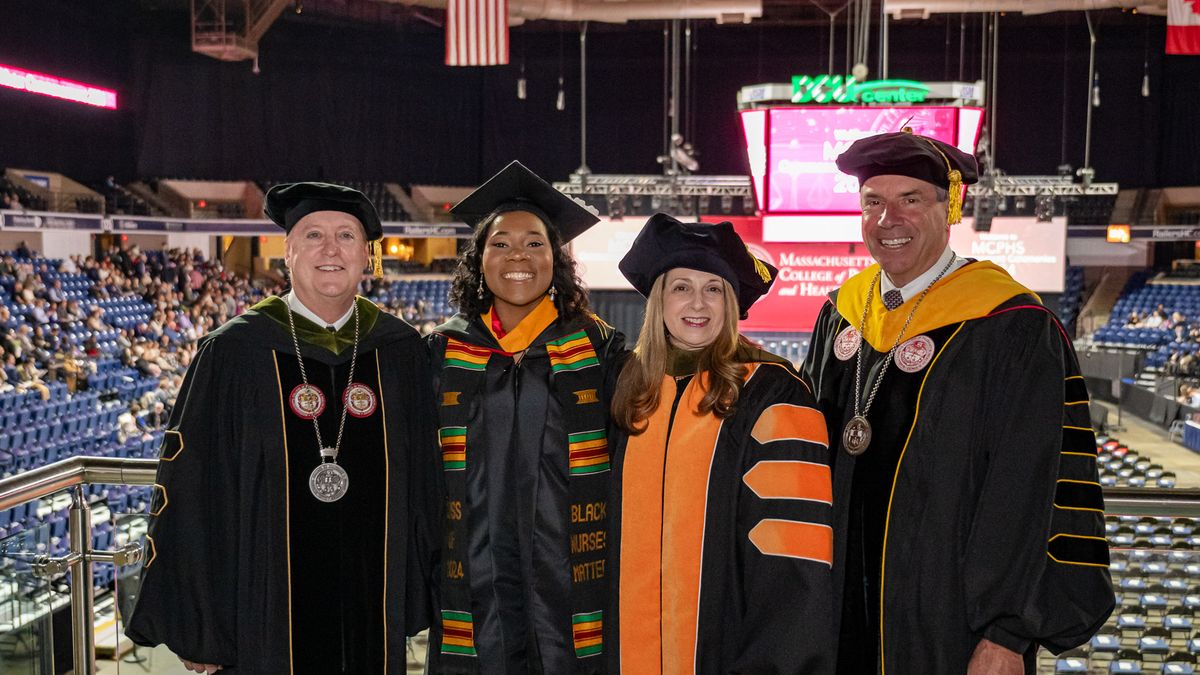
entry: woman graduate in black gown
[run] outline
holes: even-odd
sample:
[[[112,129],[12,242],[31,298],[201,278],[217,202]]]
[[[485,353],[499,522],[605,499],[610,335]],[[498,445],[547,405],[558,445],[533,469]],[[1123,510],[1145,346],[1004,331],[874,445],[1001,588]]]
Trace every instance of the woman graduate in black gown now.
[[[730,224],[683,223],[662,213],[650,218],[619,268],[648,302],[637,347],[622,369],[614,396],[613,418],[623,432],[615,441],[614,481],[621,497],[612,500],[610,554],[619,556],[618,592],[620,649],[609,649],[611,670],[640,675],[698,673],[830,673],[833,668],[831,485],[826,424],[808,389],[785,360],[756,348],[738,333],[738,320],[769,288],[777,272],[749,252]]]
[[[475,233],[458,265],[450,296],[461,312],[430,335],[446,496],[442,568],[437,575],[440,616],[431,631],[429,665],[434,673],[604,673],[603,636],[608,585],[605,563],[610,466],[607,440],[609,379],[624,352],[622,336],[588,311],[587,297],[563,244],[598,222],[594,215],[515,161],[456,206],[451,212],[475,226]]]

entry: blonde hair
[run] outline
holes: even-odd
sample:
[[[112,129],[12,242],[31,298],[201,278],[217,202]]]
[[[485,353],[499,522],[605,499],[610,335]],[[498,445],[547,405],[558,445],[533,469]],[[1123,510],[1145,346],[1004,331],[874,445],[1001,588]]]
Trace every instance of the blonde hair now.
[[[659,408],[662,382],[666,374],[669,347],[663,309],[667,273],[663,273],[654,283],[647,299],[643,325],[635,349],[621,371],[616,387],[612,404],[613,421],[623,430],[634,436],[646,431],[649,417]],[[697,363],[696,377],[706,376],[706,392],[696,412],[724,418],[733,413],[747,369],[734,358],[740,344],[745,341],[738,332],[739,310],[735,291],[727,281],[722,280],[725,301],[722,327],[712,343],[701,349]]]

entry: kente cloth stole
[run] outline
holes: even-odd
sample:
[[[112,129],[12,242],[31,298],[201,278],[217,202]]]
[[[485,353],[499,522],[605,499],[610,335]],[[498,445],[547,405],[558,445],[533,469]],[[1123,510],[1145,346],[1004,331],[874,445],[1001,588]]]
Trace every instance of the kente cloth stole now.
[[[576,658],[598,657],[603,651],[602,630],[607,592],[605,561],[608,519],[606,511],[610,473],[610,458],[606,425],[607,417],[601,394],[604,377],[596,347],[604,342],[599,325],[591,325],[542,345],[533,345],[530,350],[546,349],[551,369],[550,396],[558,401],[567,438],[557,442],[550,439],[551,449],[567,446],[568,512],[561,515],[568,523],[570,541],[565,543],[570,553],[572,634]],[[440,376],[439,402],[441,414],[439,437],[447,495],[443,568],[440,572],[442,642],[440,649],[443,664],[472,671],[478,668],[465,660],[476,658],[470,596],[470,569],[465,551],[468,540],[467,472],[472,470],[472,453],[483,451],[472,444],[471,418],[478,415],[489,359],[510,357],[506,352],[469,344],[448,336]]]

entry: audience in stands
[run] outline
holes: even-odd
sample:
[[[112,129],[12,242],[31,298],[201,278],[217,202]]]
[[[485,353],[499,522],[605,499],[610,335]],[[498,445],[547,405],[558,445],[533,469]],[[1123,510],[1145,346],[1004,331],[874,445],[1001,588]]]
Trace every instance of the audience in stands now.
[[[42,259],[22,241],[15,252],[0,255],[0,391],[35,391],[44,400],[50,397],[49,383],[64,382],[68,392],[87,391],[102,359],[113,359],[122,366],[135,370],[138,377],[156,382],[153,388],[131,405],[132,417],[118,425],[127,438],[135,427],[144,431],[161,428],[180,387],[183,374],[192,360],[198,340],[269,294],[285,290],[275,283],[252,283],[246,276],[230,273],[220,261],[206,260],[200,250],[176,250],[148,253],[135,246],[113,246],[98,256],[72,256],[58,263]],[[398,300],[389,280],[369,280],[362,291],[389,312],[404,319],[426,334],[448,318],[435,310],[433,299]],[[148,309],[134,320],[110,315],[105,303],[139,300]],[[63,276],[82,275],[89,281],[86,298],[71,294]]]

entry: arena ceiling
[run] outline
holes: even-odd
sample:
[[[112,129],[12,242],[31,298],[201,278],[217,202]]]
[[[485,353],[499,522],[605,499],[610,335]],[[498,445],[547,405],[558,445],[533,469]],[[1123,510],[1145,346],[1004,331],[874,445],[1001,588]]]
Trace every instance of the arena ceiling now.
[[[1093,10],[1125,11],[1165,16],[1167,0],[675,0],[666,2],[645,0],[509,0],[510,23],[525,24],[526,29],[555,29],[558,22],[584,20],[617,25],[631,21],[689,18],[783,26],[829,25],[831,16],[838,25],[844,24],[850,14],[848,5],[869,1],[875,14],[884,6],[891,17],[900,20],[939,20],[951,15],[999,12],[1035,17],[1059,13]],[[194,0],[195,4],[225,4],[233,14],[246,5],[283,4],[282,15],[288,19],[403,26],[414,23],[442,26],[446,0]],[[191,11],[193,0],[136,0],[144,9],[187,14]]]

